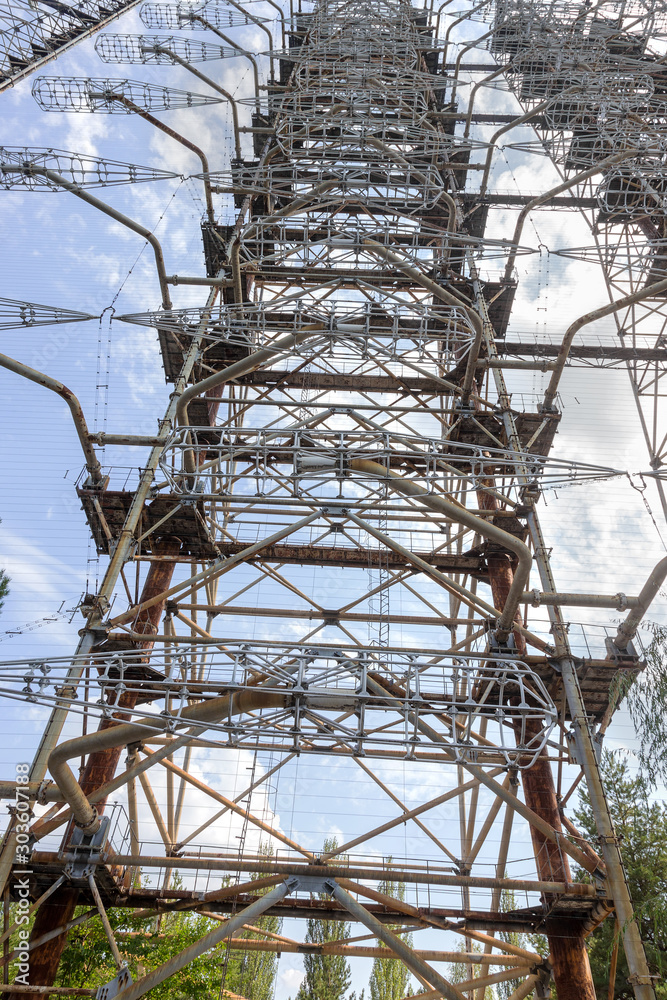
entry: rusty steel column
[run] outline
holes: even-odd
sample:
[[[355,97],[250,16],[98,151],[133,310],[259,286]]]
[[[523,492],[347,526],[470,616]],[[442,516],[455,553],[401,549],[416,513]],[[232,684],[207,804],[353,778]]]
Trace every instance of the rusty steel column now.
[[[35,940],[72,920],[79,899],[80,889],[63,886],[38,910],[31,934],[31,940]],[[30,986],[53,986],[68,935],[64,933],[35,948],[30,957]],[[83,770],[80,781],[83,792],[88,795],[114,777],[123,748],[119,747],[90,754]],[[158,561],[151,563],[142,591],[140,603],[162,593],[169,588],[176,563],[172,561]],[[137,689],[122,692],[115,705],[117,709],[113,717],[102,720],[98,730],[104,730],[130,717],[127,713],[133,710],[139,698]],[[149,636],[157,632],[165,601],[142,611],[139,619],[133,623],[132,630]],[[170,536],[154,543],[155,552],[163,556],[177,556],[181,547],[180,539]],[[145,642],[128,644],[127,648],[152,649],[153,642],[148,637]],[[69,824],[63,840],[63,847],[67,844],[74,826]],[[103,812],[106,800],[101,800],[95,805],[99,812]],[[24,995],[11,993],[10,1000],[19,1000]],[[110,652],[107,644],[99,647],[101,651]]]
[[[546,930],[558,1000],[597,1000],[582,928],[578,921],[556,917],[547,919]],[[557,831],[562,832],[562,828],[552,770],[544,748],[533,765],[521,771],[526,804]],[[573,881],[566,855],[538,830],[531,826],[530,830],[539,878],[569,882]],[[493,549],[487,552],[487,562],[494,606],[503,608],[514,577],[513,558],[511,553]],[[478,490],[479,507],[488,510],[498,510],[497,500],[483,490]],[[526,645],[523,636],[515,631],[513,635],[518,657],[526,655]],[[521,623],[517,611],[517,624]]]

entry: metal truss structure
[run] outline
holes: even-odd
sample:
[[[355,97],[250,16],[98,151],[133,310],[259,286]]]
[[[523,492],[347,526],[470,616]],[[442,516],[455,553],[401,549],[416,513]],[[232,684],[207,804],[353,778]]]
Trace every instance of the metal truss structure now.
[[[82,0],[74,5],[60,0],[4,0],[0,6],[0,91],[8,88],[80,41],[106,26],[118,17],[137,6],[139,0]]]
[[[80,189],[113,186],[172,178],[178,176],[175,172],[153,167],[149,167],[50,148],[22,147],[0,147],[0,185],[4,190],[17,187],[57,192],[64,190],[60,184],[47,175],[47,170]]]
[[[499,0],[421,7],[402,0],[301,0],[281,13],[267,83],[243,103],[212,84],[232,104],[236,133],[249,147],[222,170],[202,169],[210,209],[202,226],[206,277],[179,280],[209,286],[201,305],[175,308],[156,237],[120,217],[153,244],[164,306],[119,316],[121,322],[157,331],[165,375],[173,390],[156,435],[90,433],[77,400],[62,384],[3,355],[0,364],[67,397],[87,460],[77,488],[98,552],[109,559],[102,586],[82,603],[85,625],[76,655],[0,663],[0,698],[50,708],[50,717],[22,792],[31,803],[31,986],[64,996],[80,983],[51,990],[77,904],[103,923],[119,975],[91,995],[136,1000],[217,946],[289,954],[319,947],[257,929],[259,915],[353,921],[372,942],[328,944],[328,953],[399,960],[415,975],[421,1000],[485,1000],[488,989],[511,982],[511,1000],[548,997],[554,982],[559,1000],[595,1000],[585,938],[603,919],[617,919],[635,997],[652,1000],[654,992],[602,783],[597,749],[619,700],[619,683],[643,669],[631,640],[667,573],[667,560],[658,564],[639,595],[559,592],[540,521],[540,499],[547,488],[616,478],[618,469],[552,455],[565,367],[628,368],[653,468],[661,469],[667,441],[661,408],[666,326],[667,71],[661,54],[667,19],[660,3]],[[610,304],[580,317],[557,343],[506,337],[517,286],[516,261],[539,252],[523,224],[541,207],[581,213],[590,222],[591,246],[554,248],[558,256],[599,263]],[[194,4],[148,3],[141,10],[145,25],[169,35],[102,35],[97,48],[104,62],[172,65],[248,55],[224,35],[225,46],[192,40],[191,31],[268,23],[231,2]],[[311,762],[323,790],[337,767],[349,782],[359,774],[383,804],[359,815],[345,842],[322,849],[278,822],[269,787],[302,759]],[[168,172],[52,150],[2,149],[0,185],[70,192],[118,218],[83,188],[170,176]],[[140,81],[49,77],[37,80],[32,93],[44,109],[135,112],[182,140],[147,113],[210,100]],[[204,938],[132,982],[106,912],[165,912],[185,906],[207,916],[212,928]],[[500,148],[549,160],[561,177],[549,190],[508,194],[492,188]],[[569,607],[616,610],[625,619],[598,649],[572,649],[563,610]],[[6,325],[83,320],[86,315],[4,299]],[[600,840],[588,844],[567,815],[567,803],[582,780],[592,803]],[[12,899],[21,876],[17,817],[4,834],[0,873]],[[101,467],[94,448],[107,445],[147,448],[142,466]],[[246,787],[231,794],[223,780],[244,753],[255,763]],[[394,858],[385,837],[409,824],[416,850]],[[513,233],[486,233],[495,207],[518,211]],[[578,332],[607,316],[619,335],[597,343]],[[548,953],[511,943],[507,931],[547,936]],[[481,96],[497,88],[515,111],[480,110]],[[538,390],[512,394],[512,377],[534,374]],[[405,929],[429,935],[430,949],[405,944]],[[403,901],[381,890],[387,880],[406,884]],[[272,854],[245,839],[248,827],[272,845]],[[325,830],[338,823],[314,794]],[[465,977],[454,982],[441,963],[460,963]],[[17,782],[3,781],[2,795],[14,798]],[[124,573],[137,572],[134,595]]]

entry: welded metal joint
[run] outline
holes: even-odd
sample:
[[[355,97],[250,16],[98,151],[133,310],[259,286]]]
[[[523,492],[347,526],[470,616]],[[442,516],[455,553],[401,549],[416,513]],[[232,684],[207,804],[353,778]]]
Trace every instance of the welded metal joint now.
[[[640,656],[632,642],[628,641],[627,645],[624,649],[617,645],[616,639],[607,637],[605,640],[605,646],[607,654],[607,659],[623,667],[634,666],[639,666],[642,661]]]
[[[95,1000],[112,1000],[117,996],[119,992],[132,984],[132,978],[128,968],[126,967],[120,969],[116,977],[108,983],[99,987],[97,991]]]
[[[102,850],[106,841],[109,823],[109,817],[102,817],[96,832],[88,835],[75,819],[75,827],[67,850],[65,854],[66,864],[65,872],[68,878],[75,880],[88,878],[94,873],[96,865],[102,862]],[[97,809],[93,806],[94,818],[93,822],[97,822],[98,814]]]

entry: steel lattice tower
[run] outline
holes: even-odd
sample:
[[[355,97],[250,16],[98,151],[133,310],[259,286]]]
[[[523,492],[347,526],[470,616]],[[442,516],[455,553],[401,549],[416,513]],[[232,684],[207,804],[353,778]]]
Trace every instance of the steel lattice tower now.
[[[557,390],[566,365],[627,366],[654,470],[660,470],[665,443],[658,387],[665,363],[665,194],[667,69],[653,44],[664,38],[664,16],[655,3],[502,2],[419,8],[404,0],[318,0],[289,10],[271,50],[270,80],[249,107],[234,105],[237,156],[225,171],[202,170],[208,209],[202,228],[206,274],[202,306],[174,308],[161,248],[151,233],[164,308],[125,315],[123,321],[156,329],[171,399],[155,436],[90,434],[77,400],[61,385],[3,356],[2,365],[67,396],[86,455],[86,474],[77,490],[98,550],[109,557],[103,583],[85,604],[86,625],[74,657],[2,665],[4,690],[53,709],[25,786],[30,800],[50,808],[32,823],[30,897],[36,906],[30,985],[52,986],[75,907],[165,911],[185,903],[212,916],[208,937],[132,983],[123,963],[122,942],[105,922],[119,975],[96,995],[138,998],[263,915],[351,920],[376,943],[328,947],[351,957],[393,956],[415,974],[423,997],[483,1000],[487,987],[513,981],[512,1000],[530,996],[594,1000],[585,936],[604,919],[618,919],[635,997],[655,995],[601,781],[596,746],[617,707],[619,677],[636,677],[643,665],[631,642],[667,571],[663,559],[638,596],[560,593],[540,523],[540,497],[546,487],[604,477],[610,469],[550,455],[561,416]],[[578,256],[601,261],[610,303],[572,323],[558,344],[508,338],[519,256],[534,251],[523,223],[543,205],[585,214],[594,235]],[[361,815],[355,835],[325,851],[305,844],[254,807],[270,780],[300,758],[313,762],[323,791],[332,772],[362,773],[393,813]],[[106,62],[196,63],[219,57],[190,31],[234,26],[229,8],[158,3],[142,7],[146,35],[101,35],[97,50]],[[42,106],[142,114],[189,103],[194,95],[107,77],[40,79],[33,90]],[[92,176],[124,174],[117,161],[54,161],[52,151],[3,151],[2,183],[61,186],[99,208],[87,189]],[[559,182],[534,195],[493,190],[494,156],[528,124],[514,146],[538,152],[559,170]],[[623,623],[597,654],[573,655],[563,608],[628,609]],[[244,750],[261,762],[261,775],[233,799],[201,770],[212,747],[223,775]],[[130,489],[99,466],[96,445],[143,445],[149,456]],[[26,862],[16,816],[6,832],[0,871],[15,900]],[[582,779],[592,802],[600,841],[589,845],[567,815],[567,802]],[[42,306],[3,300],[11,324],[87,319]],[[243,821],[240,847],[216,850],[207,836],[223,811]],[[423,841],[412,856],[389,859],[383,836],[410,823]],[[126,564],[141,566],[142,593],[120,612],[111,602]],[[233,947],[281,953],[305,949],[290,937],[234,937]],[[480,109],[481,93],[500,82],[521,105],[513,112]],[[488,220],[494,207],[517,211],[514,232],[491,238]],[[621,336],[605,347],[578,333],[606,316]],[[511,380],[529,371],[542,381],[529,405],[518,405]],[[70,741],[61,736],[72,707],[100,723]],[[547,935],[549,956],[508,942],[507,931]],[[207,802],[207,819],[187,837],[182,824],[195,794]],[[428,950],[407,946],[394,930],[431,928]],[[245,844],[250,826],[274,843],[269,856]],[[233,197],[235,221],[220,222],[212,197]],[[437,794],[414,798],[427,772],[444,777]],[[412,794],[401,798],[385,769],[400,765]],[[533,844],[529,877],[514,864],[521,841]],[[119,788],[128,832],[104,803]],[[403,903],[378,890],[388,879],[408,886]],[[172,872],[213,881],[173,890]],[[273,606],[247,596],[260,585],[280,595]],[[453,984],[442,963],[463,963],[466,979]],[[504,905],[514,893],[526,893],[526,907]],[[161,770],[167,773],[164,802],[155,792]],[[41,841],[57,835],[60,848],[46,851]],[[78,778],[71,762],[86,757]]]

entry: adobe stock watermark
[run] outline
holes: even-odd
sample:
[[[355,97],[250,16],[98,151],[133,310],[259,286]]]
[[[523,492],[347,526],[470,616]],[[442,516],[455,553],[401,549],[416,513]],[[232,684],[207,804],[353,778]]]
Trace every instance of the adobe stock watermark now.
[[[29,863],[30,854],[29,831],[31,812],[27,786],[30,766],[26,763],[19,763],[16,767],[15,816],[16,823],[15,830],[16,843],[15,858],[15,870],[18,877],[16,892],[18,897],[17,912],[15,919],[19,941],[16,950],[19,963],[18,972],[15,978],[15,983],[29,987],[30,955],[28,945],[29,938],[30,880],[32,873]]]

